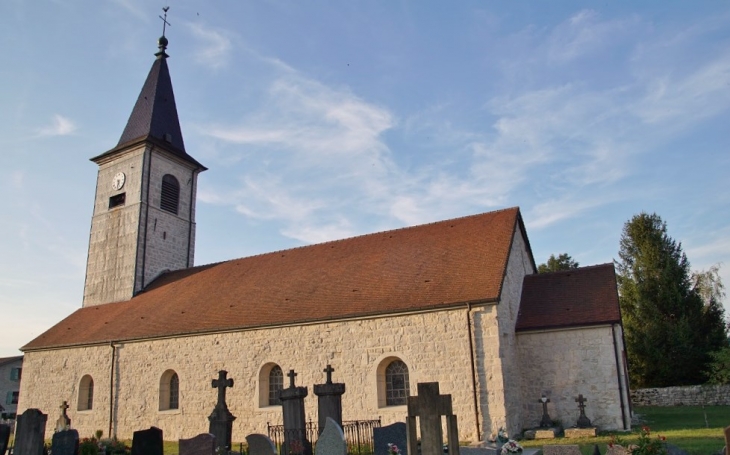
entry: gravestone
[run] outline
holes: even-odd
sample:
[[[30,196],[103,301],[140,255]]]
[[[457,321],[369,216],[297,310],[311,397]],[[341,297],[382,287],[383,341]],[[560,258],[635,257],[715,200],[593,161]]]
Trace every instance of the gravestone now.
[[[374,450],[374,455],[388,455],[388,444],[395,444],[402,452],[407,446],[407,433],[406,424],[402,422],[397,422],[390,425],[378,428],[373,428]]]
[[[284,445],[282,449],[282,453],[287,454],[300,455],[312,455],[312,447],[307,438],[306,429],[306,423],[304,403],[304,398],[308,395],[308,391],[306,387],[295,387],[295,378],[297,375],[294,370],[290,370],[287,375],[290,379],[290,387],[279,390],[279,397],[282,403],[284,434]]]
[[[543,448],[543,455],[582,455],[579,445],[544,445]]]
[[[48,416],[37,409],[28,409],[17,418],[17,426],[15,440],[14,455],[42,455],[44,451],[44,438],[46,425]]]
[[[11,433],[11,429],[10,425],[4,424],[0,424],[0,455],[4,455],[7,450],[9,442],[10,435]]]
[[[53,434],[51,447],[53,455],[78,455],[79,449],[79,435],[77,430],[73,429],[59,431]]]
[[[248,455],[277,455],[276,447],[272,440],[268,436],[261,434],[251,434],[246,437],[248,448]]]
[[[320,435],[324,430],[327,418],[332,418],[341,428],[342,424],[342,396],[345,392],[345,383],[332,383],[332,374],[335,370],[328,363],[327,368],[323,370],[326,374],[326,384],[315,384],[313,387],[314,392],[318,397],[318,426]]]
[[[179,439],[179,455],[215,455],[216,450],[215,443],[215,436],[209,433],[203,433],[189,439]]]
[[[346,455],[347,451],[347,446],[343,432],[340,426],[332,419],[328,417],[326,420],[325,428],[317,440],[315,455]]]
[[[133,438],[131,451],[131,455],[163,455],[163,431],[156,427],[151,427],[147,430],[135,431],[133,434]]]
[[[577,428],[588,428],[592,427],[591,421],[588,418],[585,413],[585,402],[589,400],[584,398],[582,394],[579,395],[575,400],[579,405],[580,414],[577,423]]]
[[[226,379],[227,371],[220,370],[218,379],[212,380],[212,387],[218,389],[218,399],[215,407],[209,418],[210,423],[209,428],[209,432],[215,436],[216,443],[219,448],[226,451],[231,449],[232,433],[232,424],[236,417],[231,414],[226,403],[226,389],[233,386],[234,382],[233,379]]]
[[[63,401],[60,407],[61,413],[59,417],[56,422],[55,432],[59,432],[70,429],[71,421],[66,412],[69,407],[66,401]]]
[[[417,442],[416,417],[420,421],[421,447],[421,455],[442,455],[444,451],[441,416],[446,416],[448,451],[450,455],[460,455],[459,447],[457,418],[453,413],[451,395],[440,395],[438,382],[417,384],[418,396],[408,396],[407,401],[408,414],[406,423],[408,439],[408,455],[418,455]]]
[[[539,401],[542,403],[543,414],[541,419],[540,426],[542,428],[548,428],[552,427],[553,422],[548,413],[548,409],[547,405],[551,400],[544,395],[542,395]]]

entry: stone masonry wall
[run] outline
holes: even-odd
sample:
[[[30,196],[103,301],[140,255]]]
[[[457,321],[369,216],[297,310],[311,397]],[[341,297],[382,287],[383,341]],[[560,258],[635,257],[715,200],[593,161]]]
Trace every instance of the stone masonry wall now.
[[[613,341],[612,326],[599,326],[576,329],[518,333],[519,359],[523,366],[522,389],[525,428],[538,427],[542,414],[542,404],[538,401],[543,393],[552,401],[548,405],[548,411],[552,419],[559,419],[565,427],[575,426],[580,412],[575,399],[580,393],[587,399],[586,416],[602,430],[619,429],[623,428],[621,401],[616,358]]]
[[[232,413],[238,417],[234,424],[233,441],[242,441],[248,433],[266,433],[267,423],[281,424],[281,406],[259,406],[259,372],[267,363],[276,362],[285,372],[292,368],[297,371],[297,385],[308,386],[309,394],[305,401],[308,419],[317,421],[317,398],[313,393],[312,384],[325,382],[324,368],[329,362],[335,369],[333,381],[346,383],[347,390],[343,398],[343,419],[350,420],[382,418],[383,425],[403,420],[406,414],[406,406],[379,407],[377,396],[377,367],[388,358],[399,357],[409,368],[411,394],[415,394],[417,382],[439,381],[441,394],[452,394],[453,408],[459,419],[460,440],[475,440],[475,426],[466,312],[465,308],[376,319],[358,320],[126,343],[117,346],[114,368],[114,386],[113,433],[122,438],[131,438],[132,432],[153,425],[163,429],[165,440],[188,438],[208,430],[208,417],[216,401],[216,392],[210,385],[220,369],[226,369],[236,385],[228,391],[228,404]],[[110,374],[112,346],[102,346],[26,353],[19,409],[38,408],[49,415],[49,422],[55,421],[61,401],[70,401],[69,416],[83,438],[101,428],[108,435],[110,412]],[[169,369],[176,371],[180,382],[180,410],[159,411],[160,376]],[[79,382],[86,373],[94,379],[94,403],[92,411],[78,411]],[[487,344],[482,351],[491,353],[496,350]],[[47,437],[51,436],[53,424],[47,426]]]
[[[634,406],[673,406],[730,405],[730,385],[697,385],[693,386],[639,389],[631,391],[631,401]]]

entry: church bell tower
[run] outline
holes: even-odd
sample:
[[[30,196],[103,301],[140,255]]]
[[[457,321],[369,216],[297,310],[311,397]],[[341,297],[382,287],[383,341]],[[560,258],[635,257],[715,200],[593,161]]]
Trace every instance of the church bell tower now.
[[[84,307],[129,300],[164,271],[192,267],[194,258],[196,186],[198,174],[207,169],[186,152],[180,126],[168,67],[166,50],[168,42],[164,35],[159,40],[159,50],[124,130],[116,147],[92,159],[99,167],[91,228],[83,303]]]

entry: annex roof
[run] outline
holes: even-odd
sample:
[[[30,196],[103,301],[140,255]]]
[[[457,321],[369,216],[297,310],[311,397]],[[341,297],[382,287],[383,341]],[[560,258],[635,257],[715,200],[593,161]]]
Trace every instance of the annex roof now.
[[[516,331],[523,331],[617,323],[621,321],[615,273],[613,264],[609,263],[558,272],[528,275],[524,278],[521,297],[521,303],[516,325]]]
[[[1,366],[23,360],[23,355],[19,355],[21,356],[17,356],[0,358],[0,366]]]
[[[498,302],[513,237],[516,232],[526,237],[518,207],[504,210],[281,251],[167,273],[150,284],[144,291],[128,301],[81,308],[22,348],[28,350],[129,340],[328,321],[452,307],[467,303]]]

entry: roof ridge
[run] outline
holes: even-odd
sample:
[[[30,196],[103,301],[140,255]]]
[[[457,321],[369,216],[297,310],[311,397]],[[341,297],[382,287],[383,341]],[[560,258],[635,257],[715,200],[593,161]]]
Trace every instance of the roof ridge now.
[[[609,266],[614,266],[613,262],[607,262],[609,263],[594,264],[586,266],[581,266],[573,269],[553,271],[540,273],[536,273],[531,275],[526,275],[528,276],[535,277],[554,276],[559,274],[563,274],[574,273],[577,271],[583,271],[588,269],[592,269]]]

